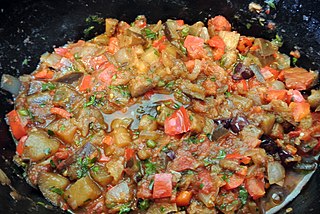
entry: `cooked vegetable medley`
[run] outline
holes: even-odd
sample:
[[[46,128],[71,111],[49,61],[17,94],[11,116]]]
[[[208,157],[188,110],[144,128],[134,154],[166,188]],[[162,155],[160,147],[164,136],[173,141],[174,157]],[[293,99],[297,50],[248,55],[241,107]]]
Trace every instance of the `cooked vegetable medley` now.
[[[304,156],[314,154],[319,150],[320,118],[319,110],[320,91],[312,89],[318,79],[318,73],[298,67],[290,67],[290,57],[278,51],[279,42],[271,42],[265,39],[243,36],[232,30],[231,24],[221,15],[209,19],[207,25],[200,21],[188,26],[181,20],[159,21],[155,24],[147,24],[145,16],[138,16],[132,24],[110,18],[105,19],[105,33],[97,36],[89,41],[80,40],[55,49],[53,53],[46,53],[41,56],[39,67],[31,74],[21,76],[15,85],[21,86],[19,94],[15,97],[15,109],[7,114],[7,119],[17,143],[15,161],[25,168],[28,182],[39,189],[46,198],[54,205],[80,213],[230,213],[260,213],[259,201],[273,185],[283,186],[286,178],[286,171],[296,169],[313,171],[314,167],[302,160]]]

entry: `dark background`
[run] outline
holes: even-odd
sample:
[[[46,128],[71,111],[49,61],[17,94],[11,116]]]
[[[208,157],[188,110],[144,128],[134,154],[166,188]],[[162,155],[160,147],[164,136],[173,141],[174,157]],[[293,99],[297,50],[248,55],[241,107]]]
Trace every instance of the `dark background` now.
[[[97,15],[101,17],[113,17],[124,21],[132,22],[137,15],[144,14],[150,23],[160,19],[165,20],[169,18],[183,19],[190,24],[200,20],[206,22],[207,18],[220,14],[226,16],[231,22],[234,29],[238,30],[241,34],[272,39],[277,33],[282,36],[285,43],[281,51],[287,54],[294,49],[299,49],[302,56],[298,61],[297,65],[308,69],[319,70],[320,60],[320,14],[320,0],[274,0],[276,9],[271,8],[269,15],[252,13],[248,11],[248,4],[252,1],[244,0],[235,1],[227,0],[214,1],[206,0],[191,1],[183,0],[134,0],[130,1],[118,0],[74,0],[58,0],[54,1],[46,0],[0,0],[0,75],[7,73],[16,76],[31,72],[36,68],[40,55],[46,51],[53,52],[53,45],[60,46],[69,41],[92,38],[95,33],[102,33],[104,28],[95,24],[95,28],[91,34],[85,36],[83,30],[92,25],[84,21],[90,15]],[[47,210],[40,205],[36,205],[37,202],[48,204],[38,191],[26,184],[22,177],[22,170],[16,167],[11,160],[15,152],[15,147],[4,120],[4,115],[13,107],[10,103],[11,96],[0,89],[0,167],[8,176],[20,194],[30,198],[16,201],[9,195],[10,189],[6,186],[0,186],[0,213],[59,213],[57,209]],[[320,173],[318,169],[309,183],[298,197],[286,207],[293,207],[293,213],[319,213],[320,200]],[[265,25],[272,20],[276,25],[276,30],[268,30]],[[266,8],[267,4],[263,1],[254,1]],[[265,19],[265,23],[259,24],[261,18]],[[253,26],[249,29],[245,26],[249,23]],[[285,208],[279,212],[285,214]]]

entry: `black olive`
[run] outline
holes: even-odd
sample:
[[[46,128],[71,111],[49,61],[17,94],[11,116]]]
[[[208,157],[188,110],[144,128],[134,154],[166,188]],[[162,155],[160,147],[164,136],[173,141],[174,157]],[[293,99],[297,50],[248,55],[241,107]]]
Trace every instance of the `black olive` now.
[[[262,135],[261,140],[260,147],[264,149],[268,154],[272,155],[276,154],[279,150],[279,147],[278,147],[273,139],[266,135]]]
[[[286,161],[290,158],[292,158],[292,155],[283,149],[281,148],[280,147],[278,153],[280,158],[283,165],[288,166],[292,166],[293,163],[291,162]]]
[[[241,76],[245,79],[249,79],[254,76],[254,74],[252,70],[248,67],[246,67],[241,74]]]
[[[238,116],[234,118],[233,118],[230,123],[230,129],[235,133],[237,133],[241,131],[245,126],[249,125],[249,121],[244,117],[242,116]]]
[[[242,73],[235,73],[232,75],[232,79],[235,80],[239,80],[243,79],[242,75],[240,74]]]
[[[232,76],[232,79],[236,80],[247,79],[248,79],[254,76],[254,73],[251,68],[246,66],[242,63],[239,63],[235,66],[234,71],[234,72]]]
[[[176,156],[175,155],[174,151],[170,150],[165,154],[172,160],[174,160]]]
[[[224,128],[229,129],[230,127],[230,123],[232,119],[231,118],[227,119],[217,119],[213,121],[218,125],[223,125]]]

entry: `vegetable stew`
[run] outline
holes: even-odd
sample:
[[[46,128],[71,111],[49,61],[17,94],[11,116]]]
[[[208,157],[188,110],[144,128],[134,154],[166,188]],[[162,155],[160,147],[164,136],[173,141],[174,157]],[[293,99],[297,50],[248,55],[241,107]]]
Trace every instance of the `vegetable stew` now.
[[[105,32],[88,41],[81,40],[54,49],[54,53],[44,53],[37,68],[31,75],[23,75],[18,79],[10,78],[21,91],[15,98],[15,109],[7,114],[7,121],[17,142],[15,162],[25,168],[28,182],[39,189],[53,205],[78,213],[260,213],[261,198],[267,197],[269,189],[285,186],[287,174],[293,170],[303,173],[313,171],[316,167],[311,156],[319,152],[320,117],[319,113],[320,95],[318,90],[312,89],[318,79],[318,73],[297,67],[290,67],[290,57],[279,52],[279,42],[240,35],[222,15],[208,19],[207,25],[200,21],[190,25],[181,20],[159,21],[155,24],[148,24],[146,18],[140,15],[131,24],[111,18],[105,19]],[[8,81],[1,84],[8,87]]]

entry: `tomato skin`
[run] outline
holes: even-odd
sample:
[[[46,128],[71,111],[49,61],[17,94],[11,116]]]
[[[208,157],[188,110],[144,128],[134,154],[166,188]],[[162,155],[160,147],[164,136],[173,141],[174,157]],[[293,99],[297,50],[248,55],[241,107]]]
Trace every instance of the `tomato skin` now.
[[[292,111],[293,117],[295,121],[295,122],[299,122],[305,117],[310,114],[310,104],[305,102],[299,103],[291,102],[289,106],[290,110]]]
[[[188,35],[185,40],[184,42],[184,46],[187,50],[190,57],[194,59],[200,59],[205,55],[205,51],[203,47],[204,45],[204,41],[202,38],[189,35]]]
[[[92,80],[91,75],[85,75],[83,78],[79,87],[79,91],[86,91],[91,88],[91,82]]]
[[[125,150],[125,160],[127,161],[131,159],[134,155],[135,153],[134,149],[128,148],[126,149]]]
[[[190,130],[191,124],[188,114],[185,108],[183,106],[179,108],[181,109],[176,110],[172,115],[165,119],[164,128],[166,134],[170,135],[174,135],[179,134],[186,132]]]
[[[215,32],[216,31],[231,31],[231,26],[230,22],[223,16],[220,15],[216,16],[215,17],[208,20],[208,28],[213,28]]]
[[[176,199],[176,202],[177,206],[188,206],[190,203],[190,201],[192,197],[192,192],[190,191],[183,191],[179,193]]]
[[[28,137],[26,134],[25,136],[21,137],[21,139],[19,141],[17,146],[16,147],[16,152],[20,157],[23,153],[24,147],[26,141]]]
[[[26,130],[22,123],[18,114],[16,110],[13,110],[7,114],[8,121],[12,132],[13,136],[18,140],[27,134]]]
[[[153,197],[154,199],[157,198],[171,197],[172,193],[172,174],[168,173],[158,173],[160,174],[155,174],[154,181],[153,193]]]
[[[50,111],[52,114],[56,114],[61,116],[61,117],[69,119],[72,115],[72,114],[65,110],[61,108],[55,107],[54,107],[50,109]]]
[[[247,156],[241,155],[238,153],[234,153],[232,154],[228,154],[226,155],[226,159],[234,159],[238,160],[238,161],[243,163],[245,164],[249,164],[251,160],[251,158]]]
[[[245,176],[236,174],[232,174],[227,181],[225,186],[223,187],[227,190],[229,190],[234,189],[238,187],[244,182]]]
[[[262,197],[265,194],[264,183],[261,179],[258,179],[254,177],[253,177],[246,179],[245,183],[245,187],[252,198],[255,200]]]

